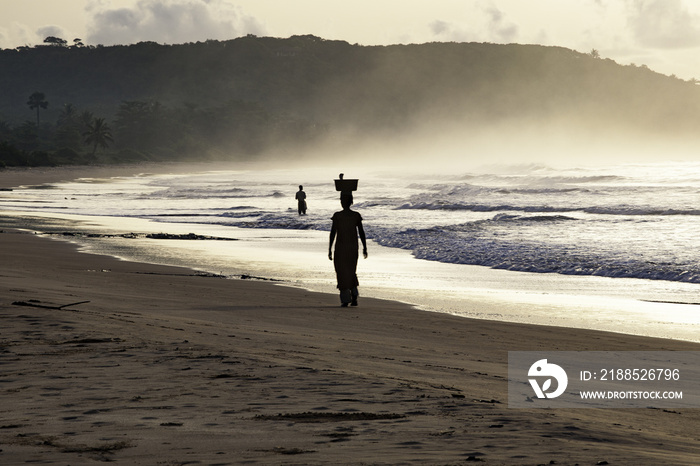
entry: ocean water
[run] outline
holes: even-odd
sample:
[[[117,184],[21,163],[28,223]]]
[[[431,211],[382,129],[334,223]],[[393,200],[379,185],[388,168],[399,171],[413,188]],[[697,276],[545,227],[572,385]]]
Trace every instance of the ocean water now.
[[[700,260],[700,163],[668,162],[587,167],[558,167],[543,165],[491,166],[452,173],[381,170],[346,171],[345,178],[360,178],[353,208],[362,214],[370,246],[370,259],[359,262],[360,294],[404,300],[431,310],[474,317],[601,329],[700,341]],[[41,232],[75,231],[86,235],[69,237],[90,249],[127,258],[179,265],[230,275],[246,273],[316,290],[335,292],[333,270],[326,256],[331,214],[340,208],[333,181],[338,171],[327,168],[269,169],[213,166],[186,173],[147,174],[106,179],[84,179],[51,185],[24,187],[0,194],[0,209],[7,216],[44,219],[30,224]],[[94,236],[87,233],[191,233],[238,240],[173,240]],[[294,196],[299,184],[304,185],[309,208],[307,216],[298,216]]]

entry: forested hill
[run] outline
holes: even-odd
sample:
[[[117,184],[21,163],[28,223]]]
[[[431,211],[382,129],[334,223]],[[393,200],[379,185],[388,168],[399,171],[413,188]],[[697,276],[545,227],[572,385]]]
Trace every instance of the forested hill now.
[[[610,60],[557,47],[463,43],[439,43],[367,47],[310,36],[296,36],[286,39],[249,36],[232,40],[174,45],[143,43],[128,46],[90,47],[45,46],[0,51],[0,161],[4,147],[6,164],[33,152],[42,152],[43,160],[83,162],[102,157],[137,159],[239,155],[252,156],[279,145],[301,147],[338,134],[399,136],[425,125],[473,128],[506,123],[518,124],[567,125],[592,132],[619,131],[676,136],[693,136],[700,125],[700,86],[660,74],[641,66],[622,66]],[[112,137],[100,144],[84,139],[98,118]],[[46,107],[28,104],[31,94],[42,93]]]

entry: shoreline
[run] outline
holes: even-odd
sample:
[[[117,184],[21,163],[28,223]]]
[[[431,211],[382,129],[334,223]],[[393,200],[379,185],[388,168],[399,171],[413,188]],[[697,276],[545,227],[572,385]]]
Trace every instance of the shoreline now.
[[[700,454],[700,409],[512,409],[507,406],[507,351],[700,351],[700,344],[588,330],[482,320],[418,310],[398,302],[363,297],[359,308],[339,308],[336,296],[253,280],[233,280],[197,275],[192,269],[118,260],[114,257],[78,252],[76,245],[9,229],[0,234],[0,250],[4,263],[0,276],[0,360],[3,370],[0,380],[0,462],[11,464],[29,461],[79,464],[105,460],[136,464],[200,462],[223,464],[246,462],[262,464],[302,463],[389,464],[404,463],[441,464],[475,460],[487,464],[694,464]]]
[[[700,343],[700,322],[694,315],[690,291],[683,283],[632,283],[633,279],[531,273],[496,270],[478,266],[447,264],[416,259],[408,252],[373,244],[371,266],[360,263],[358,270],[362,277],[361,294],[408,304],[428,312],[436,312],[469,318],[557,327],[577,328]],[[124,260],[188,268],[229,277],[246,275],[269,279],[290,287],[331,294],[336,293],[326,257],[317,253],[326,241],[325,233],[300,230],[268,230],[261,236],[256,229],[201,229],[194,225],[170,223],[166,234],[158,222],[131,219],[125,225],[122,218],[99,217],[57,214],[38,215],[28,212],[0,212],[0,227],[19,228],[78,245],[81,251],[115,257]],[[146,238],[150,236],[176,238],[202,237],[227,241],[166,241]],[[287,245],[290,238],[298,246],[290,250]],[[470,277],[467,284],[458,277]],[[416,282],[415,277],[430,277]],[[658,293],[661,288],[669,288],[662,294]],[[450,290],[447,294],[436,290]]]

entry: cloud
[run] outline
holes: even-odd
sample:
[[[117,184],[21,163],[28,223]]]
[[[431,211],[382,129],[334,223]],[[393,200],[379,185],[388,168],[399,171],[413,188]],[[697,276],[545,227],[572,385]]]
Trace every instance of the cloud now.
[[[490,6],[485,10],[490,20],[488,24],[488,29],[491,36],[496,38],[498,42],[511,42],[518,35],[518,27],[513,23],[506,23],[504,13],[494,6]]]
[[[66,34],[63,28],[58,26],[50,25],[39,28],[36,32],[41,39],[41,41],[47,37],[51,36],[66,39]]]
[[[39,38],[39,33],[31,30],[28,26],[15,22],[14,22],[8,27],[4,28],[0,28],[0,48],[13,48],[22,45],[33,45],[42,41],[46,36]]]
[[[445,34],[450,32],[451,26],[448,22],[437,20],[430,24],[430,29],[434,35],[440,35]]]
[[[467,42],[474,41],[504,43],[510,43],[514,41],[518,35],[519,31],[517,25],[511,22],[507,21],[505,13],[492,4],[481,7],[480,11],[477,10],[478,16],[476,19],[478,26],[452,23],[441,20],[437,20],[430,23],[429,27],[433,35],[439,40],[444,41]]]
[[[689,48],[700,45],[700,17],[690,12],[684,3],[680,0],[632,0],[628,21],[635,39],[642,45],[648,47],[667,49]]]
[[[143,41],[152,41],[162,43],[182,43],[209,40],[226,40],[248,34],[262,34],[263,28],[256,19],[245,14],[242,10],[226,0],[140,0],[131,8],[106,8],[95,2],[86,9],[92,16],[89,24],[87,38],[87,43],[108,45],[137,43]]]

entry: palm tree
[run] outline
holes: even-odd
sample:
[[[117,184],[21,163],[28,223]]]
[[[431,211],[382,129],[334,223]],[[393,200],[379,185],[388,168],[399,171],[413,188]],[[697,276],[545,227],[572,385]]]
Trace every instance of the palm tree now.
[[[78,118],[83,127],[87,129],[88,128],[92,125],[94,119],[94,115],[91,111],[87,110],[85,110],[78,115]]]
[[[45,99],[44,93],[38,92],[34,92],[29,98],[27,104],[32,110],[36,109],[37,113],[37,127],[41,126],[40,125],[40,121],[39,112],[40,108],[46,109],[48,107],[48,103]]]
[[[110,128],[106,123],[104,118],[95,118],[92,123],[88,126],[88,130],[83,133],[86,144],[93,144],[93,149],[92,156],[95,156],[98,146],[104,149],[108,147],[108,143],[113,141]]]
[[[58,119],[58,125],[67,125],[69,126],[74,125],[78,117],[78,112],[75,106],[70,103],[66,103],[68,104],[64,104],[63,109],[62,109]]]
[[[54,138],[56,144],[60,147],[69,148],[79,152],[82,145],[83,139],[82,134],[83,130],[78,110],[73,104],[68,103],[64,105],[58,118]]]
[[[9,124],[5,121],[4,120],[0,120],[0,140],[5,140],[9,139],[9,138],[12,133],[12,129]]]

